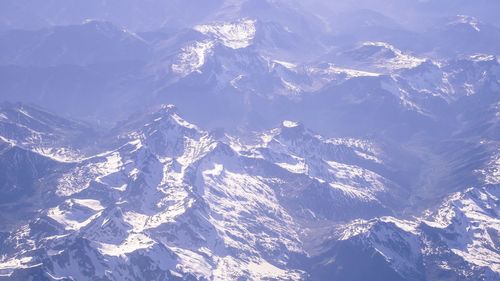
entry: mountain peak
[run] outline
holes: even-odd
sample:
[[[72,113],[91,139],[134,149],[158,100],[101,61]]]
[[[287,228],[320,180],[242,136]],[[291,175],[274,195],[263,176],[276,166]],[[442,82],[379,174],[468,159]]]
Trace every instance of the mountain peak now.
[[[162,106],[161,104],[159,111],[157,112],[168,114],[173,114],[177,113],[177,109],[178,110],[176,106],[172,104],[163,104]]]
[[[163,124],[168,123],[172,125],[178,127],[176,126],[182,127],[186,129],[192,129],[199,130],[196,126],[188,122],[178,115],[178,111],[176,106],[170,104],[166,104],[161,106],[159,110],[153,114],[154,121],[153,119],[153,124]]]
[[[227,47],[234,49],[239,49],[248,47],[252,44],[255,37],[256,31],[256,20],[251,19],[247,18],[244,18],[234,22],[219,22],[210,24],[206,24],[195,26],[194,29],[214,39],[222,44]]]
[[[500,61],[496,55],[484,54],[476,54],[469,56],[468,59],[474,62],[483,63],[490,63],[493,65],[499,65],[500,63]]]
[[[286,120],[282,122],[282,127],[285,128],[295,128],[300,127],[303,125],[300,123],[288,120]]]
[[[456,25],[460,24],[469,26],[469,27],[478,32],[482,31],[480,27],[481,25],[477,18],[471,16],[465,15],[457,15],[455,19],[449,23],[451,24],[449,25]]]
[[[302,123],[288,120],[284,120],[281,125],[280,128],[280,136],[281,136],[288,139],[294,139],[300,137],[301,137],[306,133],[306,129],[304,125]]]

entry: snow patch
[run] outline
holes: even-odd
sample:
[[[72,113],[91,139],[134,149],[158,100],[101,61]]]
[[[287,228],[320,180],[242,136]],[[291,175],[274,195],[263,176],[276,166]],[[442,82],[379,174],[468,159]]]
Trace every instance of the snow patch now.
[[[475,18],[470,16],[464,15],[457,15],[457,20],[451,24],[454,24],[459,23],[468,25],[474,29],[475,31],[480,32],[481,30],[479,27],[479,21]]]
[[[378,63],[378,67],[383,68],[388,68],[393,70],[413,68],[418,66],[425,62],[425,59],[415,57],[404,53],[400,50],[389,44],[385,42],[364,42],[361,46],[369,46],[367,47],[373,46],[382,48],[390,51],[395,56],[392,58],[381,59]]]
[[[67,200],[62,204],[56,207],[52,208],[47,211],[47,216],[51,218],[63,226],[66,230],[73,231],[79,230],[87,225],[92,222],[95,218],[99,216],[99,213],[96,213],[97,210],[102,210],[102,206],[94,200]]]
[[[335,64],[328,64],[328,67],[324,68],[315,68],[311,69],[311,72],[316,73],[318,73],[324,75],[345,75],[345,78],[348,79],[359,77],[376,77],[382,75],[379,73],[371,72],[352,69],[339,67],[334,65]]]
[[[100,201],[91,199],[72,199],[73,202],[79,205],[86,207],[95,211],[102,211],[104,208],[101,203]]]
[[[300,126],[300,123],[292,121],[286,120],[284,121],[283,121],[282,125],[286,128],[295,128]]]
[[[245,48],[251,45],[254,39],[256,33],[255,20],[246,19],[233,23],[220,23],[201,25],[195,26],[194,29],[204,34],[212,37],[219,41],[227,47],[234,49],[238,49]]]
[[[105,255],[112,256],[124,256],[127,254],[143,249],[150,248],[157,243],[144,234],[132,233],[127,238],[123,243],[116,245],[115,244],[99,243],[98,250]]]
[[[271,62],[277,64],[278,64],[290,70],[295,70],[297,68],[297,64],[292,63],[283,61],[276,60],[272,60]]]
[[[206,40],[201,42],[196,42],[193,44],[182,49],[181,53],[177,56],[177,62],[171,65],[171,68],[173,72],[182,76],[186,76],[194,72],[200,72],[200,68],[205,64],[207,57],[213,53],[214,42],[210,40]]]
[[[476,54],[471,56],[470,55],[469,59],[475,62],[484,62],[493,61],[497,61],[497,60],[496,56],[492,55],[484,54]]]

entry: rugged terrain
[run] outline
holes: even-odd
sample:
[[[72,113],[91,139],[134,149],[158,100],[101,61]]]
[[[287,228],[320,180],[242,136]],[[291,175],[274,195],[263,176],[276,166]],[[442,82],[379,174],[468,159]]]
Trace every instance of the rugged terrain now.
[[[348,280],[458,280],[500,280],[500,143],[500,48],[500,27],[490,11],[471,4],[456,5],[448,1],[376,1],[298,3],[294,1],[146,1],[127,0],[128,9],[112,1],[91,0],[85,5],[55,0],[42,5],[31,0],[0,3],[0,171],[0,280]],[[393,13],[400,4],[410,8],[402,14]],[[446,14],[434,14],[438,7],[448,7]],[[484,0],[483,6],[492,9],[499,5]]]

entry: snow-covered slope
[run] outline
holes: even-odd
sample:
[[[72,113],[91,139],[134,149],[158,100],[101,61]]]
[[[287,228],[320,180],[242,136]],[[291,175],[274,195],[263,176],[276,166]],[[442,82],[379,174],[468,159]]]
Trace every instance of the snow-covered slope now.
[[[243,19],[235,23],[224,23],[208,25],[199,25],[194,27],[194,29],[202,33],[210,36],[221,42],[224,45],[230,48],[237,49],[244,48],[250,46],[255,37],[256,31],[255,22],[257,21],[248,19]]]
[[[78,150],[79,146],[85,144],[85,134],[88,137],[92,135],[92,131],[89,126],[83,123],[62,118],[31,106],[19,104],[4,103],[0,105],[0,138],[4,141],[23,148],[26,148],[44,156],[54,159],[58,161],[67,162],[79,157],[80,152]]]
[[[116,137],[114,148],[80,160],[74,159],[72,165],[50,172],[35,170],[43,175],[45,203],[29,219],[23,218],[20,224],[11,227],[2,243],[1,276],[16,280],[28,275],[58,280],[73,278],[89,280],[96,276],[113,280],[154,278],[207,280],[234,280],[240,278],[255,280],[323,280],[329,275],[347,279],[358,274],[348,264],[349,253],[371,253],[372,258],[366,258],[361,273],[397,280],[423,280],[442,274],[472,279],[480,276],[493,281],[499,270],[495,260],[497,232],[495,228],[497,198],[495,188],[471,189],[450,196],[434,211],[425,212],[418,217],[398,219],[393,216],[403,213],[409,194],[394,175],[393,159],[377,145],[366,140],[349,138],[326,138],[315,134],[296,121],[283,121],[281,127],[242,138],[224,134],[207,132],[181,118],[174,106],[164,105],[156,112],[143,114],[123,123],[110,133]],[[346,271],[333,273],[335,266],[344,266]],[[381,271],[374,271],[370,264],[383,267]],[[18,204],[22,211],[30,208]],[[41,135],[40,143],[49,136]],[[13,166],[12,171],[24,168]]]
[[[373,263],[382,261],[379,266],[391,268],[392,273],[385,273],[393,276],[394,280],[433,280],[445,277],[456,280],[497,280],[500,275],[498,264],[498,188],[471,188],[463,192],[454,194],[446,198],[436,210],[429,210],[427,215],[421,218],[415,218],[411,220],[399,220],[392,217],[384,217],[369,221],[358,221],[336,228],[332,234],[335,242],[329,242],[329,246],[321,250],[337,252],[338,259],[326,264],[323,259],[329,258],[323,253],[319,255],[317,267],[319,276],[328,272],[334,276],[359,276],[355,266],[349,264],[345,269],[344,275],[334,272],[335,267],[345,264],[346,257],[341,255],[343,250],[350,247],[360,248],[373,255],[371,259]],[[374,280],[379,280],[384,275],[383,270],[367,269],[367,273],[373,274]]]
[[[290,280],[393,281],[470,280],[495,281],[500,279],[498,225],[500,74],[499,48],[500,36],[494,5],[486,0],[375,1],[195,0],[52,1],[4,0],[0,7],[0,100],[25,103],[0,103],[0,280]],[[74,121],[42,110],[37,106],[89,122]]]
[[[250,279],[303,280],[307,274],[303,267],[295,265],[297,258],[306,256],[300,239],[301,225],[304,219],[315,221],[347,219],[355,216],[340,210],[358,208],[355,215],[369,218],[378,213],[390,214],[387,206],[393,206],[396,186],[376,172],[383,169],[383,160],[375,147],[365,141],[350,139],[325,139],[309,132],[296,123],[285,121],[282,127],[262,134],[248,144],[230,136],[216,137],[181,119],[172,106],[164,106],[157,112],[134,122],[124,124],[121,130],[123,144],[115,149],[81,160],[68,170],[52,178],[55,184],[48,192],[53,197],[38,217],[10,234],[4,243],[3,274],[21,274],[22,268],[33,270],[41,266],[47,276],[66,278],[78,276],[84,280],[91,275],[106,276],[113,280],[120,280],[122,274],[131,274],[127,261],[137,256],[145,260],[156,276],[169,272],[173,274],[218,280]],[[74,256],[70,252],[79,250],[80,254],[67,263],[62,264],[57,261],[67,255]],[[86,261],[90,267],[78,269],[72,265]],[[164,256],[172,257],[165,261]]]
[[[425,59],[416,57],[412,55],[402,51],[394,46],[386,42],[363,42],[355,47],[339,53],[334,56],[334,59],[345,65],[353,67],[354,66],[360,68],[377,72],[387,73],[391,73],[400,69],[404,69],[417,67],[425,61]]]

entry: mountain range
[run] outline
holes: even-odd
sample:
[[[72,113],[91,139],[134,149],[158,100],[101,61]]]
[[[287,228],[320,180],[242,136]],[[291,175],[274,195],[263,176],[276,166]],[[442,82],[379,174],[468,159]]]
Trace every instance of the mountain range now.
[[[500,6],[494,1],[383,0],[327,1],[234,0],[186,1],[60,1],[9,0],[0,3],[0,239],[0,280],[215,280],[297,280],[494,281],[500,279],[500,133],[500,22],[493,11]]]

